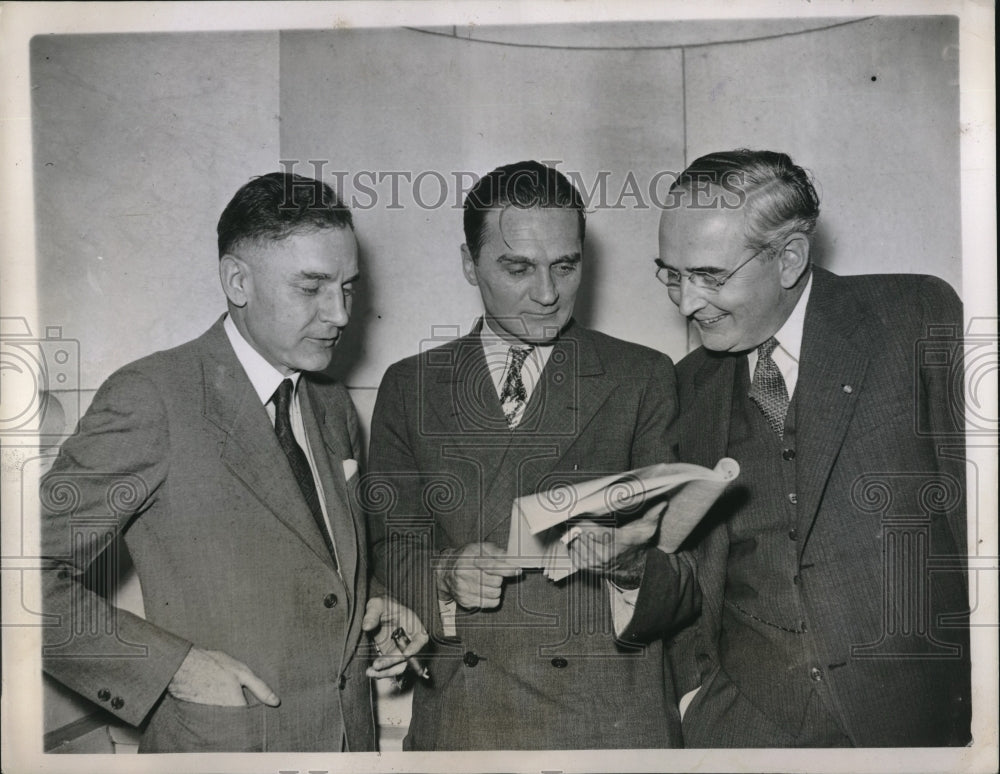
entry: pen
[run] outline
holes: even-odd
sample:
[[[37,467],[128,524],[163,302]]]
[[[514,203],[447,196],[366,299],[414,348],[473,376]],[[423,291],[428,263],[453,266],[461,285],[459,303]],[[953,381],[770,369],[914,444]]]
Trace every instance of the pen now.
[[[411,640],[402,627],[398,627],[391,633],[391,638],[401,652],[411,644]],[[415,656],[410,656],[405,659],[409,665],[418,676],[425,680],[430,680],[430,674],[426,667],[422,666]]]

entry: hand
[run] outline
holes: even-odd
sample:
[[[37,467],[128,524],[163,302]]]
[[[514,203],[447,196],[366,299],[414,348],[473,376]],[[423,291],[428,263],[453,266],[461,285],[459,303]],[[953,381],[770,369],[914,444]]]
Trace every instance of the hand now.
[[[573,529],[580,532],[568,543],[568,552],[575,568],[599,572],[610,575],[621,566],[635,564],[636,555],[651,542],[656,533],[668,503],[658,501],[648,508],[643,515],[619,527],[602,526],[588,520],[582,520],[575,523]]]
[[[167,691],[178,700],[202,704],[224,706],[247,706],[243,690],[244,686],[261,702],[270,706],[278,706],[281,700],[268,685],[254,674],[245,664],[220,651],[208,651],[192,647],[167,687]]]
[[[400,676],[405,670],[408,662],[412,664],[414,657],[429,641],[429,637],[419,617],[410,609],[387,595],[368,599],[362,625],[363,630],[371,635],[377,648],[381,654],[366,671],[367,676],[378,679]],[[394,638],[393,634],[401,628],[405,633],[405,638]],[[419,667],[419,661],[413,667]]]
[[[466,545],[460,550],[448,556],[443,567],[437,575],[439,593],[446,599],[454,599],[461,607],[491,609],[500,605],[504,579],[522,574],[521,568],[506,558],[506,554],[492,543],[475,543]]]

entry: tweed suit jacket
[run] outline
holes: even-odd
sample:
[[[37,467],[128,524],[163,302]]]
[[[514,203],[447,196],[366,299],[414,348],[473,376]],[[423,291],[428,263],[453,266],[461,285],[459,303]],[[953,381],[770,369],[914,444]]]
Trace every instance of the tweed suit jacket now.
[[[782,724],[754,707],[773,705],[788,693],[791,681],[822,680],[831,692],[834,714],[855,746],[919,746],[964,744],[969,738],[970,673],[968,656],[964,442],[961,397],[961,304],[949,286],[934,277],[910,275],[838,276],[814,267],[814,284],[806,312],[797,387],[796,470],[798,574],[788,580],[799,588],[816,672],[789,675],[778,665],[761,665],[752,678],[736,682],[740,698],[727,713],[700,706],[704,691],[699,692],[684,717],[685,740],[704,746],[755,746]],[[629,638],[676,632],[678,579],[696,572],[701,593],[700,622],[679,635],[673,647],[686,690],[713,680],[721,668],[719,654],[730,533],[727,525],[745,497],[737,481],[698,528],[682,557],[651,552]],[[709,465],[726,453],[736,369],[747,368],[746,357],[712,353],[701,347],[678,364],[681,417],[670,433],[680,459]],[[756,655],[740,656],[752,665]]]
[[[368,506],[377,572],[393,594],[417,610],[435,636],[428,655],[433,681],[416,685],[406,749],[662,748],[679,743],[679,720],[659,644],[643,649],[625,648],[614,640],[606,582],[585,572],[555,584],[532,569],[505,582],[499,609],[457,611],[457,638],[444,637],[431,568],[444,551],[483,541],[507,547],[513,499],[567,480],[582,480],[670,459],[665,432],[675,413],[673,365],[665,355],[570,324],[555,346],[516,430],[508,431],[483,351],[479,324],[471,334],[391,366],[382,380],[374,414],[369,456],[371,491]]]
[[[339,571],[297,485],[266,412],[229,343],[221,319],[199,339],[124,366],[103,384],[75,434],[67,440],[41,486],[44,604],[51,623],[44,631],[43,667],[50,675],[125,721],[143,727],[142,752],[230,751],[374,749],[374,728],[370,682],[358,651],[368,587],[365,524],[344,473],[360,455],[356,414],[345,389],[309,373],[301,376],[300,405],[333,528]],[[282,699],[279,708],[265,707],[249,694],[247,707],[218,707],[180,701],[164,691],[191,646],[223,651],[247,664]],[[123,537],[141,582],[146,619],[116,608],[93,590],[87,576],[98,557],[114,567],[116,538]]]

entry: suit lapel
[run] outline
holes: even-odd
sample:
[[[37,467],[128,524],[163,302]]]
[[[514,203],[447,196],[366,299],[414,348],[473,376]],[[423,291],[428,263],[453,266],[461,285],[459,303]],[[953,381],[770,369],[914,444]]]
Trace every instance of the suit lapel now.
[[[805,318],[799,376],[796,391],[796,442],[799,449],[797,472],[797,483],[800,532],[807,535],[816,517],[822,494],[853,414],[870,361],[862,339],[866,324],[864,312],[853,298],[835,293],[836,276],[815,268],[814,284]]]
[[[220,456],[226,466],[273,514],[283,524],[324,561],[331,562],[322,537],[280,448],[269,417],[231,347],[220,320],[205,336],[205,354],[202,361],[204,376],[204,417],[221,432]]]
[[[704,351],[704,361],[693,377],[690,390],[693,394],[682,404],[678,435],[679,459],[684,462],[692,462],[712,468],[727,452],[736,370],[739,365],[746,367],[746,358],[726,355],[715,355]]]
[[[513,433],[508,434],[511,440],[498,466],[499,475],[494,476],[484,498],[491,508],[483,514],[484,535],[503,541],[510,518],[511,506],[514,499],[534,488],[536,481],[524,482],[524,464],[532,460],[533,478],[555,470],[607,400],[613,388],[613,382],[603,378],[605,371],[593,342],[586,330],[572,323],[553,348],[542,374],[541,382],[536,386],[527,405],[521,422]]]
[[[361,537],[357,532],[355,515],[352,510],[343,469],[343,460],[353,458],[349,439],[344,438],[345,428],[335,426],[333,419],[327,416],[320,401],[313,394],[314,386],[305,379],[305,390],[300,391],[300,406],[305,427],[323,490],[326,509],[332,532],[341,574],[347,588],[351,590],[350,579],[354,578],[358,563],[358,549]]]
[[[695,374],[690,387],[693,394],[687,401],[682,394],[681,416],[678,442],[680,460],[713,467],[727,452],[737,367],[746,367],[746,358],[727,355],[716,355],[703,350],[704,361]],[[715,631],[719,626],[725,579],[725,566],[728,559],[728,527],[723,522],[708,532],[703,543],[699,547],[699,576],[709,617],[708,630]]]
[[[343,464],[345,460],[353,459],[354,455],[347,429],[325,410],[322,402],[316,397],[312,383],[306,379],[300,398],[303,420],[322,485],[327,513],[332,532],[341,578],[350,599],[351,621],[347,628],[353,631],[355,620],[364,613],[355,602],[367,583],[367,577],[358,576],[359,553],[366,545],[363,522],[349,495]],[[353,637],[345,637],[341,670],[355,652]]]

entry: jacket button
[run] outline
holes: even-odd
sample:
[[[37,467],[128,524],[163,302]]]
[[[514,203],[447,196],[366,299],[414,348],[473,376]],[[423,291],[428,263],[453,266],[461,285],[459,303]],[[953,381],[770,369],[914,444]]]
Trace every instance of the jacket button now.
[[[565,658],[561,657],[556,657],[551,660],[551,665],[556,668],[560,669],[564,668],[568,666],[568,662]]]
[[[798,585],[801,583],[801,575],[797,574],[793,576],[793,584]]]
[[[111,698],[111,694],[109,690],[105,688],[103,688],[98,691],[97,697],[98,695],[99,700],[107,702]]]
[[[793,492],[794,493],[789,493],[787,496],[788,501],[792,504],[797,504],[797,494]]]
[[[341,674],[338,681],[338,687],[341,691],[345,689],[347,683],[347,679],[345,675]]]
[[[795,459],[796,453],[794,449],[788,448],[782,451],[782,458],[786,461],[790,461]]]
[[[472,651],[467,651],[463,657],[463,663],[468,667],[474,667],[480,662],[480,658],[477,654]]]
[[[793,528],[788,533],[788,535],[789,539],[794,541],[797,540],[798,536],[797,530]]]
[[[811,668],[809,673],[811,679],[815,682],[821,682],[823,679],[823,675],[822,670],[817,667]]]
[[[336,606],[339,601],[337,595],[333,593],[328,593],[325,597],[323,601],[324,606],[328,608],[332,608]]]
[[[111,707],[116,710],[121,709],[124,705],[124,701],[121,697],[117,696],[111,700]]]

